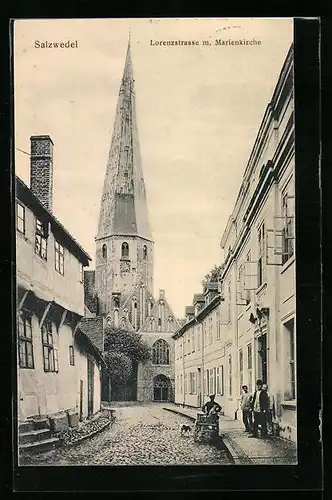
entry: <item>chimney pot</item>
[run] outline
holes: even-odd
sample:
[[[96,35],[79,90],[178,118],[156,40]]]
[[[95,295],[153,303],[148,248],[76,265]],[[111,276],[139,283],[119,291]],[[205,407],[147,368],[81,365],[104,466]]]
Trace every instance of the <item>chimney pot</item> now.
[[[49,135],[41,135],[37,136],[30,136],[30,188],[33,193],[48,210],[52,211],[53,191],[53,142]]]

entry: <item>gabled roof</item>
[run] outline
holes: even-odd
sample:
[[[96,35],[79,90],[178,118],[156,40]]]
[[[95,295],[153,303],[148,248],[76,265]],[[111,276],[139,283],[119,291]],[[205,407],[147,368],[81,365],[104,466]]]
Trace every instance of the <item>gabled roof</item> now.
[[[144,323],[141,327],[139,331],[149,331],[149,323],[151,318],[156,318],[156,320],[159,316],[159,304],[163,301],[166,307],[166,311],[165,320],[166,322],[170,316],[171,317],[174,323],[174,329],[177,330],[180,326],[180,325],[177,319],[173,313],[171,308],[169,304],[166,299],[164,293],[162,297],[161,295],[157,300],[156,299],[154,305],[149,315],[146,319]],[[163,331],[165,330],[160,330]]]
[[[102,353],[104,349],[104,323],[103,317],[99,316],[100,317],[89,317],[91,318],[86,317],[82,318],[79,324],[80,331],[84,333],[90,340],[97,349]]]
[[[50,223],[51,227],[52,233],[56,233],[57,238],[72,254],[76,256],[79,261],[85,266],[89,266],[89,261],[91,261],[91,257],[89,255],[53,214],[47,209],[44,206],[38,198],[34,195],[30,189],[20,178],[16,176],[16,198],[28,207],[39,217],[43,219],[43,221]]]
[[[210,302],[209,304],[208,304],[194,317],[181,326],[172,336],[173,339],[176,339],[182,336],[185,332],[187,330],[197,322],[199,322],[203,319],[213,310],[219,305],[222,300],[223,300],[219,294],[213,298]]]

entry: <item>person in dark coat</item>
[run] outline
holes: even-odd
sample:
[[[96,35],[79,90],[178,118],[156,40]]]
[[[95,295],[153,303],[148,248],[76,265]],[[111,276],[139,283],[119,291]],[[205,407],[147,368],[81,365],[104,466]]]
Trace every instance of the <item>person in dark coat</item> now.
[[[267,392],[262,390],[263,382],[262,380],[258,379],[256,383],[256,390],[253,395],[251,403],[251,409],[253,413],[253,433],[248,437],[258,437],[258,426],[261,425],[261,434],[264,438],[267,434],[267,429],[266,416],[269,410],[269,398]]]
[[[206,402],[202,408],[203,412],[207,413],[208,416],[213,409],[213,412],[218,413],[222,410],[221,406],[215,401],[215,395],[210,395],[210,401]]]

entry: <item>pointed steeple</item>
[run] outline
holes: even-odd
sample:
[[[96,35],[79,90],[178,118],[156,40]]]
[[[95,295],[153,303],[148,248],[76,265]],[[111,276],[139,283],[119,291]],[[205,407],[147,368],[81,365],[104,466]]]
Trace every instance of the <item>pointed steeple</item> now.
[[[130,34],[128,44],[124,70],[120,87],[113,132],[103,189],[97,239],[115,235],[138,236],[152,241],[149,220],[145,186],[142,169],[136,119],[134,84],[131,50]]]

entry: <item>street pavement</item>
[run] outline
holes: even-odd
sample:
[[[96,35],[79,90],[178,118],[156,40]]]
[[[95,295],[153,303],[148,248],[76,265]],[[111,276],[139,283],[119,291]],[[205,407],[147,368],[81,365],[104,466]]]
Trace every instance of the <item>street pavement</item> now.
[[[220,435],[224,444],[232,457],[234,464],[239,465],[293,465],[297,464],[297,451],[296,444],[290,441],[278,437],[260,438],[249,438],[247,433],[244,432],[244,426],[242,422],[238,420],[233,420],[225,416],[220,416],[219,425],[220,431]],[[195,420],[198,409],[188,408],[183,408],[182,406],[169,403],[163,406],[173,412],[177,412],[190,418]]]
[[[108,429],[81,443],[71,447],[61,447],[45,453],[36,454],[28,458],[28,463],[32,465],[58,466],[79,465],[191,465],[226,465],[230,463],[227,455],[224,450],[207,443],[193,441],[193,434],[181,437],[179,428],[183,424],[188,424],[193,428],[193,422],[187,418],[164,410],[162,405],[156,404],[120,406],[116,409],[114,422]],[[25,465],[26,458],[20,457],[20,464]]]

